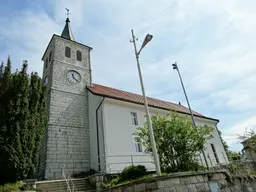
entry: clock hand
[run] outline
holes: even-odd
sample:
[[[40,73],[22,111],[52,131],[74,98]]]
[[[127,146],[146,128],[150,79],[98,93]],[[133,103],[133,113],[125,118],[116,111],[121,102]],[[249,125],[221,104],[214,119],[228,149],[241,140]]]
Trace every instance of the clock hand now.
[[[78,83],[78,81],[75,77],[73,73],[72,76]]]

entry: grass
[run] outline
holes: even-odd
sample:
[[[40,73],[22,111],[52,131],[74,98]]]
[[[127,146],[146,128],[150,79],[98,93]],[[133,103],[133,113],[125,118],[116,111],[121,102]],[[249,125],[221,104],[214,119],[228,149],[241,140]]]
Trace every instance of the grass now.
[[[16,191],[19,192],[25,190],[38,191],[40,190],[35,189],[31,189],[31,187],[27,186],[23,181],[19,181],[15,183],[8,183],[4,185],[0,185],[0,192],[12,192]]]
[[[4,192],[15,191],[20,191],[20,189],[24,186],[24,182],[20,181],[15,183],[10,183],[0,186],[0,192]]]

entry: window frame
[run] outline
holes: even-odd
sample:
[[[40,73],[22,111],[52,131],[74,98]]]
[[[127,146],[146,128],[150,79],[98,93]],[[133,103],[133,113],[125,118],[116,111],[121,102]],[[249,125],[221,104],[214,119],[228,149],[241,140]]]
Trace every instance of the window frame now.
[[[44,77],[44,84],[47,85],[49,81],[48,82],[49,79],[47,75]],[[47,81],[47,82],[46,83],[46,81]]]
[[[218,165],[220,163],[218,155],[216,151],[215,145],[212,143],[210,144],[213,152],[213,154]]]
[[[134,136],[133,139],[134,143],[135,151],[139,153],[143,153],[143,149],[141,141],[139,137]]]
[[[45,63],[45,69],[49,68],[48,67],[48,58],[46,58]]]
[[[65,57],[70,58],[71,58],[71,48],[67,46],[65,48]]]
[[[52,51],[50,51],[49,56],[49,64],[51,62],[52,58]]]
[[[132,125],[137,126],[139,125],[138,118],[138,116],[136,112],[131,112],[130,114],[132,122]],[[133,115],[134,115],[134,116],[133,117]]]
[[[82,61],[82,52],[79,50],[77,50],[76,53],[76,60],[79,61]],[[80,56],[80,60],[79,60],[79,56]]]

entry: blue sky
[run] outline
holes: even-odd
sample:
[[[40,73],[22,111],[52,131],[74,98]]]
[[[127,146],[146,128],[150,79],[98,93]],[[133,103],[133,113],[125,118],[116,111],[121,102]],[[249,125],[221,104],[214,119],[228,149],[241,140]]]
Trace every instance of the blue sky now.
[[[254,10],[256,2],[252,0],[245,1],[233,0],[220,1],[222,0],[161,0],[157,1],[149,0],[131,0],[127,1],[99,0],[58,0],[52,1],[48,0],[40,1],[25,0],[21,1],[11,0],[1,0],[0,5],[0,59],[5,61],[9,54],[12,59],[14,69],[21,67],[22,60],[28,60],[30,71],[36,71],[42,74],[42,64],[41,57],[53,33],[60,34],[65,24],[65,8],[68,7],[71,11],[70,19],[73,32],[77,41],[93,47],[92,58],[93,82],[137,93],[141,92],[132,44],[129,41],[131,37],[131,29],[135,30],[135,35],[139,38],[138,45],[142,42],[146,33],[152,33],[154,37],[141,54],[141,62],[146,90],[148,96],[154,97],[186,105],[185,100],[176,71],[172,70],[171,64],[177,61],[180,68],[191,104],[193,109],[207,116],[220,119],[218,127],[224,134],[224,138],[234,151],[242,148],[238,142],[236,134],[243,134],[246,127],[253,129],[256,127],[256,93],[255,88],[256,78],[255,74],[256,70],[256,45],[256,14]]]

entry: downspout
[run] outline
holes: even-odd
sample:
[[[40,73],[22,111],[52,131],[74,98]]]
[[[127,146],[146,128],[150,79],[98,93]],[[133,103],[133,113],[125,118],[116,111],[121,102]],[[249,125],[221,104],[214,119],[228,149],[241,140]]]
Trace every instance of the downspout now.
[[[104,96],[103,98],[96,110],[96,124],[97,138],[97,143],[98,157],[98,163],[99,171],[101,171],[101,167],[100,163],[101,161],[100,160],[101,156],[100,158],[100,153],[99,138],[99,130],[98,115],[98,111],[102,104],[105,98]]]

